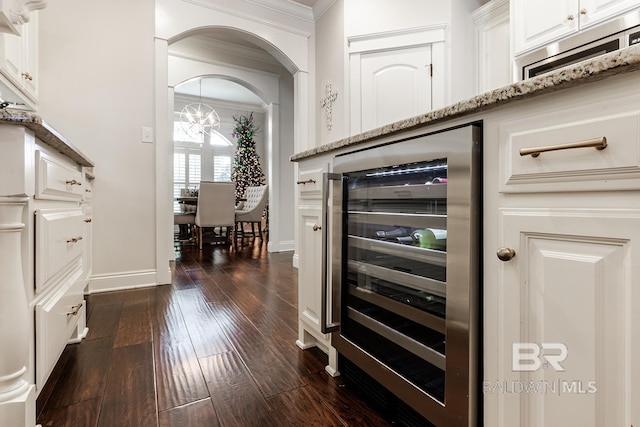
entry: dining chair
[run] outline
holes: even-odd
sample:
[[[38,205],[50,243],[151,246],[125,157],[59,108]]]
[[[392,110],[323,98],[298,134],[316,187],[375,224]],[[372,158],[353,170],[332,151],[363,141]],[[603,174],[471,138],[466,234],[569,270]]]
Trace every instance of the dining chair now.
[[[260,186],[251,186],[246,188],[245,193],[245,200],[242,209],[235,210],[236,236],[239,234],[243,237],[247,234],[244,230],[244,223],[251,223],[251,235],[258,236],[262,239],[262,222],[263,214],[268,204],[268,185],[262,185]],[[255,233],[254,224],[258,224],[258,234]]]
[[[188,242],[193,240],[195,236],[194,235],[195,213],[189,213],[181,212],[179,213],[174,213],[174,225],[179,225],[179,232],[177,238],[174,238],[174,241],[179,242]]]
[[[230,233],[234,233],[235,219],[235,184],[228,182],[216,182],[202,181],[200,184],[196,211],[195,216],[195,223],[197,231],[197,238],[200,250],[202,249],[203,241],[203,228],[212,228],[219,227],[225,230],[226,242],[232,242],[236,240],[230,237]]]

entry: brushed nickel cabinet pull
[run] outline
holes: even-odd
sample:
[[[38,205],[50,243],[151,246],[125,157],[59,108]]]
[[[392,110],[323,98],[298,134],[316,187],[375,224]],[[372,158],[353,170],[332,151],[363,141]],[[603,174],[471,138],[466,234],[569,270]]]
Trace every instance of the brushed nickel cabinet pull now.
[[[304,185],[309,184],[313,184],[317,182],[313,179],[307,179],[309,180],[301,181],[297,181],[297,184],[300,185],[300,184]]]
[[[572,21],[574,18],[575,17],[571,14],[572,15],[568,15],[567,18],[568,21]]]
[[[313,227],[313,231],[316,231],[321,230],[322,227],[317,225],[316,223]]]
[[[83,222],[90,223],[92,222],[92,218],[87,218],[83,220],[85,221]]]
[[[587,14],[587,10],[585,8],[581,8],[583,9],[580,9],[580,14],[585,15]]]
[[[33,79],[33,78],[28,72],[24,72],[23,74],[22,72],[22,76],[27,80],[32,81]]]
[[[74,179],[73,179],[65,181],[67,182],[65,183],[71,185],[76,185],[81,186],[82,184],[82,183]]]
[[[524,148],[520,149],[520,156],[525,156],[530,155],[535,158],[544,152],[580,148],[595,148],[598,150],[604,150],[607,146],[607,142],[606,137],[600,137],[566,144],[562,144],[532,148]]]
[[[67,243],[76,243],[83,239],[82,235],[77,237],[75,237],[68,239],[67,238]]]
[[[502,247],[498,249],[497,253],[497,257],[502,261],[509,261],[514,258],[516,254],[515,250],[511,248]]]
[[[83,305],[83,303],[79,303],[71,307],[71,309],[72,311],[66,313],[68,317],[69,316],[74,316],[78,315],[79,312]]]

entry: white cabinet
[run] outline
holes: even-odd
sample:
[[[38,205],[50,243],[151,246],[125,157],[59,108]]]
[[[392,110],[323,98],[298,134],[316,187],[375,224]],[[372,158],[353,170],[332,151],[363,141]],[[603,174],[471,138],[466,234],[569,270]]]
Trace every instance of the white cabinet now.
[[[640,419],[640,393],[634,387],[640,380],[640,340],[640,294],[636,290],[640,273],[640,114],[640,87],[635,83],[637,76],[630,76],[559,93],[491,114],[485,122],[485,141],[497,140],[497,147],[488,143],[485,151],[484,272],[484,378],[485,425],[501,427],[517,425],[524,427],[576,425],[589,427],[624,426],[637,425]],[[542,150],[537,158],[528,153],[529,148]],[[605,138],[607,148],[597,145]]]
[[[4,86],[8,85],[11,89],[15,88],[14,92],[26,102],[32,104],[36,104],[38,99],[38,18],[37,13],[32,13],[31,21],[22,25],[22,35],[17,35],[6,33],[0,33],[0,77]],[[3,97],[6,97],[3,92]]]
[[[511,0],[513,41],[514,53],[519,54],[574,33],[578,32],[578,22],[579,0]]]
[[[0,287],[0,299],[3,305],[1,319],[7,333],[0,334],[0,345],[3,361],[0,365],[0,426],[35,426],[35,398],[42,389],[67,343],[80,341],[87,333],[84,294],[91,267],[91,229],[87,219],[91,217],[89,199],[85,199],[86,189],[92,187],[86,171],[93,167],[92,162],[66,142],[35,114],[24,112],[19,122],[4,121],[0,126],[0,233],[0,269],[3,281]]]
[[[492,0],[473,12],[472,17],[476,28],[478,52],[478,93],[484,93],[511,83],[511,62],[509,0]]]
[[[640,304],[632,273],[640,268],[640,210],[507,208],[500,211],[501,243],[516,250],[516,257],[500,266],[500,289],[502,305],[496,309],[502,313],[499,342],[506,356],[500,359],[500,370],[504,375],[498,383],[489,383],[486,389],[495,392],[497,384],[508,384],[512,393],[505,391],[502,397],[508,409],[503,425],[538,426],[580,425],[586,427],[631,425],[628,418],[634,401],[627,392],[633,388],[633,364],[629,362],[629,356],[637,353],[637,344],[630,337],[637,336],[639,312],[630,308]],[[533,384],[538,392],[516,394],[520,386]]]
[[[321,280],[323,264],[323,237],[324,227],[322,191],[323,173],[328,172],[329,165],[327,160],[317,159],[313,161],[300,163],[298,178],[298,257],[298,308],[299,316],[297,345],[303,349],[317,346],[329,355],[329,363],[326,369],[331,375],[337,375],[337,354],[330,341],[330,335],[322,333],[321,328],[322,293],[325,288]]]
[[[584,29],[604,21],[629,10],[640,7],[640,2],[637,0],[580,0],[579,20],[580,24],[580,29]]]
[[[518,55],[571,35],[603,22],[632,9],[640,7],[640,3],[636,0],[511,0],[513,45],[514,55]]]

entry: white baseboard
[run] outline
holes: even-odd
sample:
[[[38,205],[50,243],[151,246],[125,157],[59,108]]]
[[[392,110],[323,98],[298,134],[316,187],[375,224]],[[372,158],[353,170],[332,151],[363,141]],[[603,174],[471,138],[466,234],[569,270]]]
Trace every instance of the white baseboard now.
[[[157,286],[157,277],[156,270],[141,270],[143,271],[126,272],[113,274],[93,275],[90,279],[87,290],[88,294],[120,290],[132,289],[146,287]]]
[[[298,268],[299,264],[299,256],[296,252],[293,256],[293,266],[294,268]]]
[[[294,251],[295,249],[295,241],[285,241],[277,242],[279,243],[269,241],[267,245],[267,251],[271,253],[276,252],[285,252]]]

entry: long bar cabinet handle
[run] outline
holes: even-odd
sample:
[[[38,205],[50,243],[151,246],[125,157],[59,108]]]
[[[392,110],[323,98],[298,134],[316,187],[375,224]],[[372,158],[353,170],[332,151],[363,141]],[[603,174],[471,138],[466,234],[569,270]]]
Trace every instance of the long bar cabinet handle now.
[[[71,179],[66,181],[66,184],[71,185],[76,185],[81,186],[82,184],[82,183],[74,179]]]
[[[332,322],[331,324],[327,324],[327,310],[328,306],[327,293],[329,291],[328,270],[328,254],[329,246],[328,241],[329,237],[329,183],[333,180],[342,180],[342,175],[333,173],[323,173],[322,192],[323,197],[322,212],[323,226],[314,225],[314,231],[318,231],[315,227],[322,230],[322,254],[321,289],[321,301],[320,328],[322,333],[325,334],[337,331],[339,327],[339,323]]]
[[[299,180],[296,182],[298,186],[299,185],[313,184],[317,182],[313,179],[308,179],[303,181]]]
[[[606,137],[604,137],[590,139],[571,143],[531,148],[524,148],[520,149],[520,156],[525,156],[530,155],[535,158],[544,152],[580,148],[595,148],[598,150],[604,150],[607,146],[607,142]]]
[[[79,237],[75,237],[68,239],[67,238],[67,243],[76,243],[84,238],[81,236],[77,236]]]

